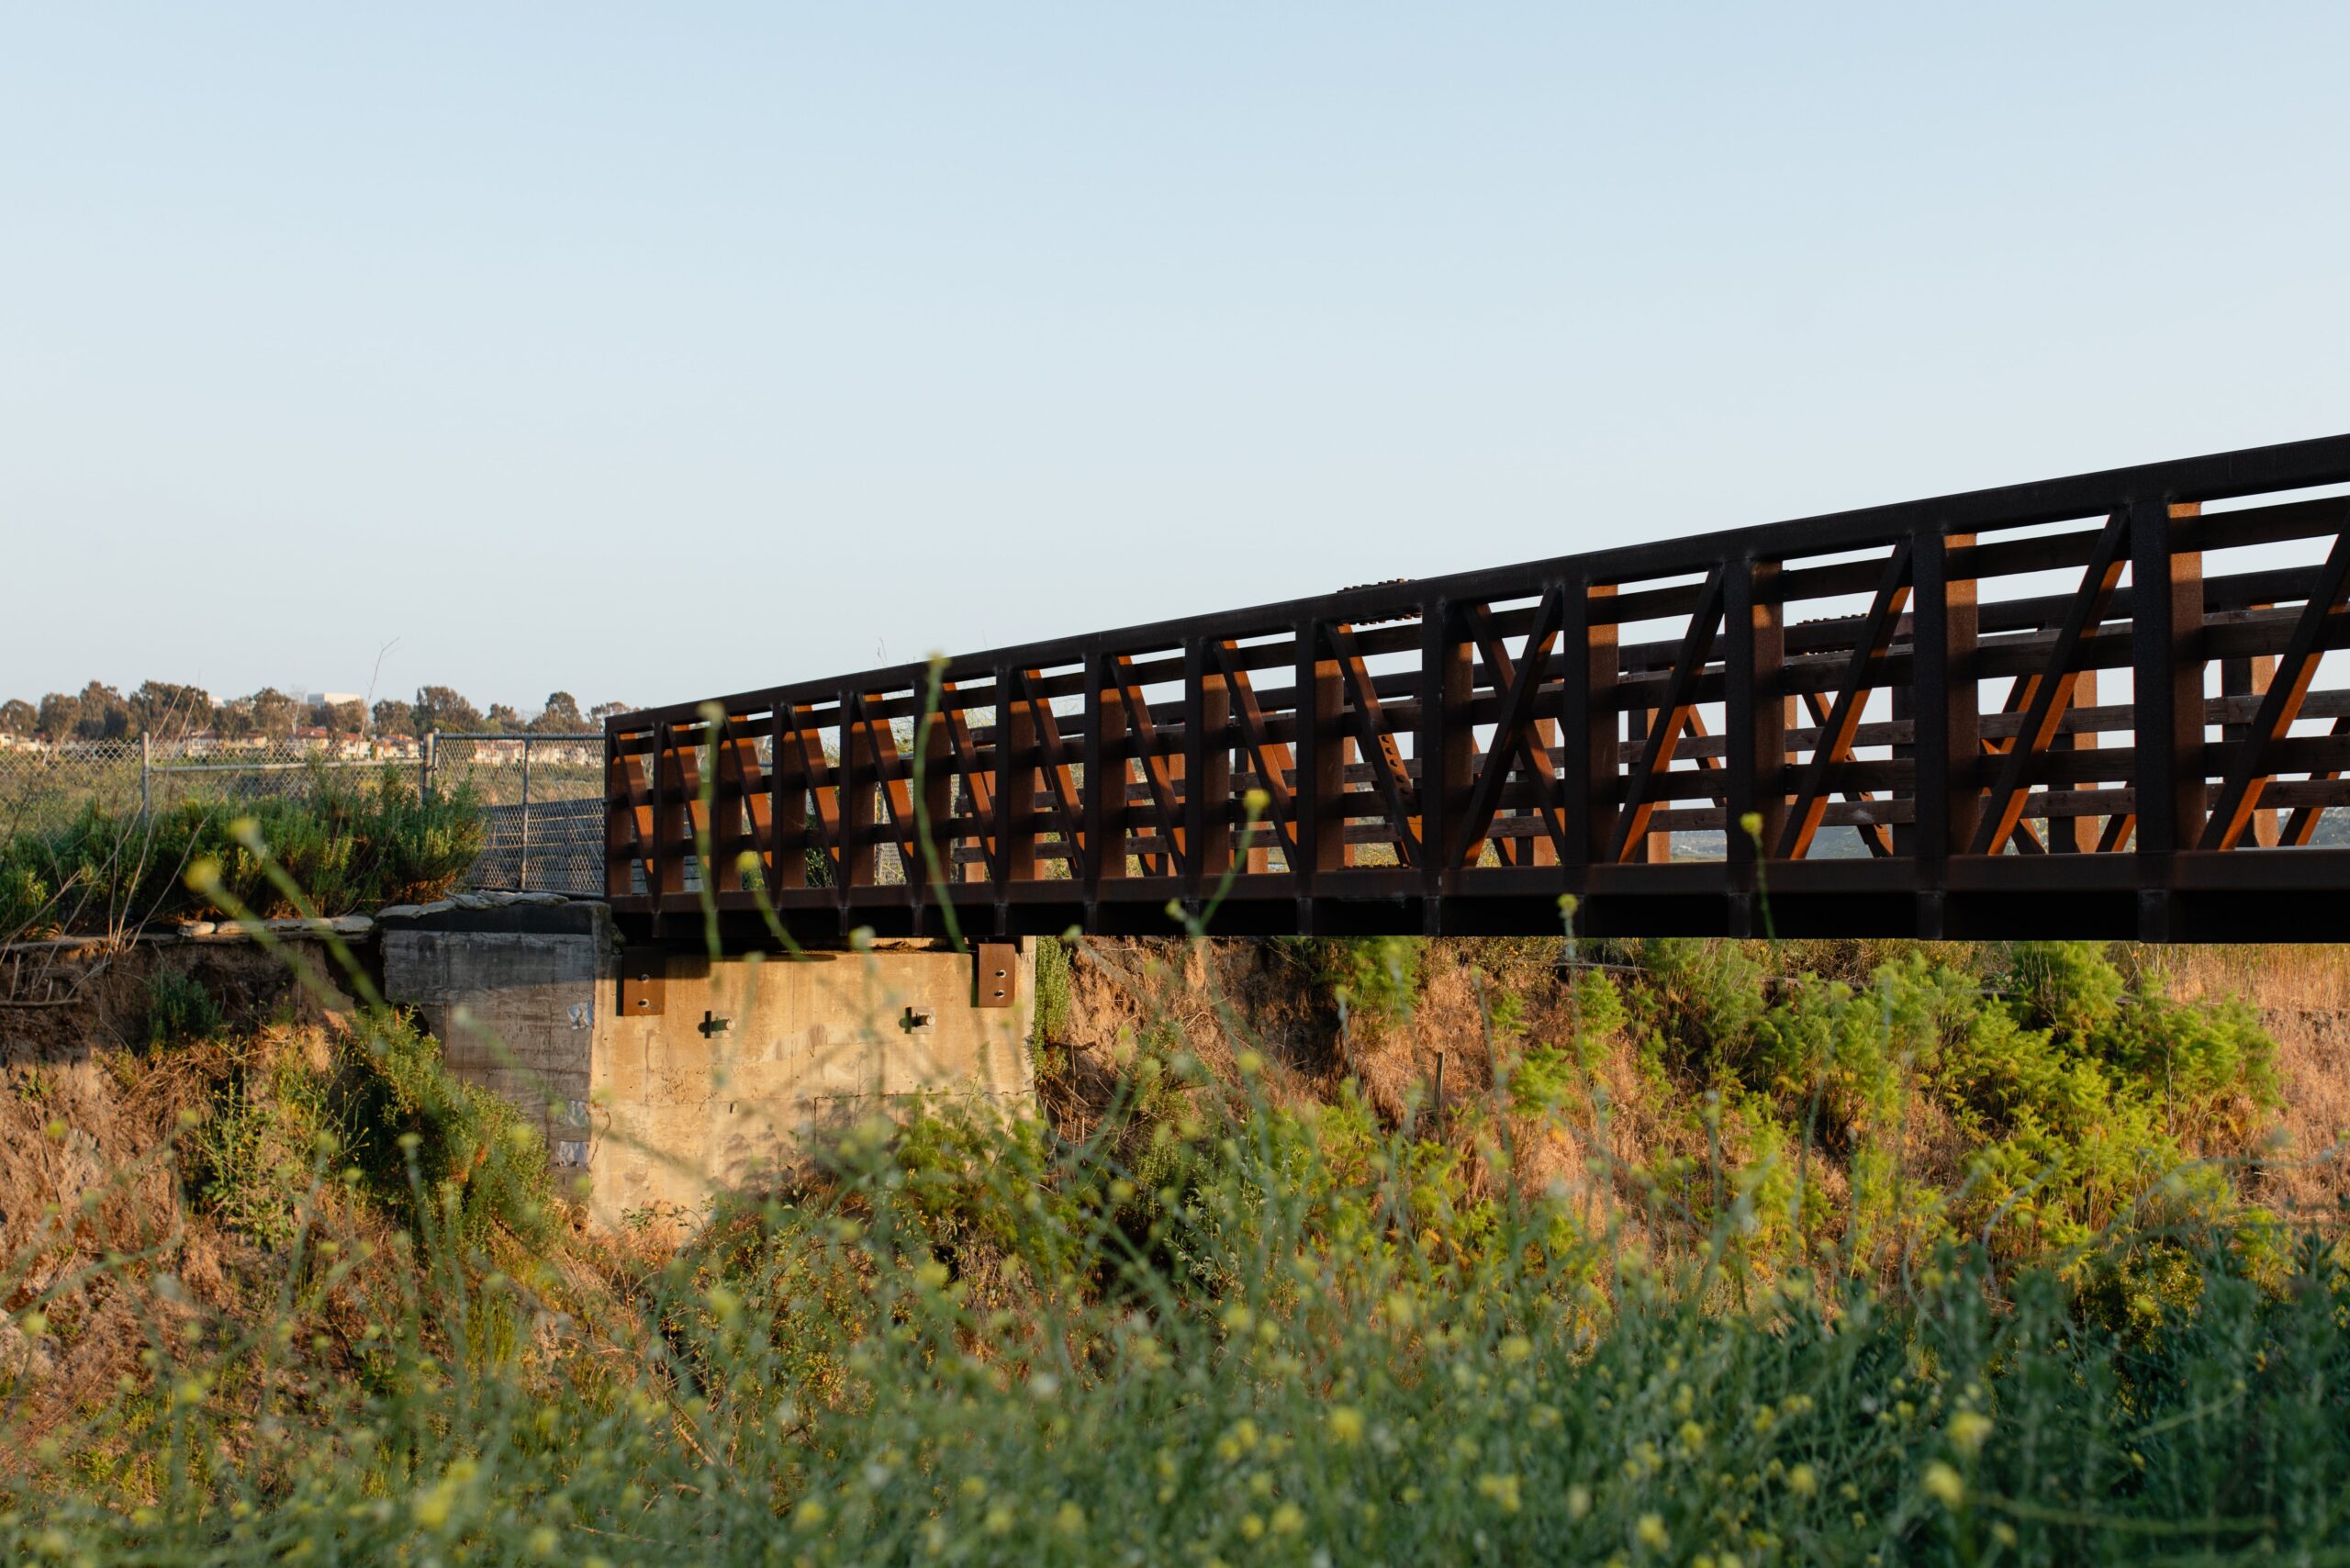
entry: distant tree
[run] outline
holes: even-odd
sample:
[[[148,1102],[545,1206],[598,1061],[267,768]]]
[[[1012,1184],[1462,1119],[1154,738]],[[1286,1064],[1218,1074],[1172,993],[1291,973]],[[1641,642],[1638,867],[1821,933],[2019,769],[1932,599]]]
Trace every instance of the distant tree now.
[[[265,687],[247,700],[250,704],[254,732],[265,737],[276,739],[287,737],[302,717],[301,710],[294,699],[272,687]]]
[[[502,733],[525,731],[530,727],[519,711],[509,704],[493,703],[484,720],[485,728]]]
[[[420,736],[431,731],[464,732],[478,730],[483,721],[481,713],[467,699],[452,688],[444,686],[425,686],[418,691],[415,702],[415,733]]]
[[[81,703],[76,696],[61,692],[52,692],[43,695],[37,711],[37,727],[39,734],[53,743],[72,739],[80,725]]]
[[[249,697],[226,699],[215,705],[211,717],[211,727],[215,734],[225,738],[241,738],[252,734],[255,731],[252,699]]]
[[[596,705],[588,711],[588,716],[591,722],[591,727],[599,726],[607,720],[614,716],[633,711],[633,705],[624,701],[607,701]]]
[[[326,727],[338,734],[361,734],[366,731],[368,713],[365,703],[357,698],[323,708]]]
[[[129,708],[117,689],[94,680],[88,684],[79,697],[80,713],[74,731],[78,737],[86,740],[118,739],[130,733],[133,723]]]
[[[39,711],[31,704],[20,699],[11,699],[0,704],[0,734],[28,738],[39,730]]]
[[[417,734],[415,709],[408,701],[394,699],[377,700],[372,711],[374,733],[379,736],[413,735]]]
[[[205,726],[210,722],[214,705],[208,693],[199,687],[150,679],[133,690],[127,702],[133,729],[160,736],[177,736]]]
[[[588,721],[580,711],[576,698],[570,692],[558,690],[550,694],[532,727],[543,733],[578,733],[588,728]]]

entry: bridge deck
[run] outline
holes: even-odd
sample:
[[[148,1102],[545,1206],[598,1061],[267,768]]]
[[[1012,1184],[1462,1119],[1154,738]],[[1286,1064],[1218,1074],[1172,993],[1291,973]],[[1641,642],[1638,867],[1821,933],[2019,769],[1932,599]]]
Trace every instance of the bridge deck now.
[[[1214,907],[1218,932],[1543,932],[1561,928],[1560,894],[1578,895],[1577,927],[1596,934],[1784,934],[2329,940],[2350,935],[2350,834],[2332,848],[2324,812],[2350,801],[2350,690],[2320,683],[2326,652],[2350,646],[2350,497],[2290,494],[2350,483],[2350,435],[2032,484],[1410,582],[769,689],[617,717],[607,724],[606,892],[634,935],[699,933],[705,845],[712,895],[739,940],[757,940],[763,895],[802,938],[940,932],[948,902],[966,934],[1178,931],[1167,906]]]

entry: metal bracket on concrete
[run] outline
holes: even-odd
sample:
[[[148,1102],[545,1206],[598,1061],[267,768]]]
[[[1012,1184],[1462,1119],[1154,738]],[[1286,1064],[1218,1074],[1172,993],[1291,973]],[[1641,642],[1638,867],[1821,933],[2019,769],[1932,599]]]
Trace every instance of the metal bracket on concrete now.
[[[626,947],[620,957],[619,1017],[653,1017],[666,1014],[666,985],[668,980],[706,979],[711,973],[711,961],[706,955],[671,952],[654,946]]]
[[[666,956],[656,948],[626,949],[621,955],[618,1013],[622,1017],[664,1015],[666,1012]]]
[[[1013,1005],[1018,965],[1016,946],[1010,943],[979,943],[977,946],[974,1006],[978,1008],[1009,1008]]]

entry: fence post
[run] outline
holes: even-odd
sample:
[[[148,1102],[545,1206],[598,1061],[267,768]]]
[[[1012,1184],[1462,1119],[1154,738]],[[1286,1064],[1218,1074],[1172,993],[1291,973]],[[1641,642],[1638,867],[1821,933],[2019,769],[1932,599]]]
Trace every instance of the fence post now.
[[[151,816],[151,735],[143,729],[140,734],[140,813],[143,819]]]
[[[422,767],[422,795],[428,799],[434,789],[438,731],[428,731],[425,740]]]
[[[520,857],[517,881],[520,890],[530,890],[530,856],[532,846],[531,784],[531,760],[532,738],[525,735],[521,744]]]

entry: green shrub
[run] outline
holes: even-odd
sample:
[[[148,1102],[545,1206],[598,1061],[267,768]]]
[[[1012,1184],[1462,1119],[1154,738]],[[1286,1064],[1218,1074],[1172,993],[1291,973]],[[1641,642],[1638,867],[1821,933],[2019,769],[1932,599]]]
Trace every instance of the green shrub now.
[[[272,1249],[288,1245],[299,1228],[309,1186],[333,1150],[333,1138],[325,1137],[321,1087],[295,1062],[278,1057],[266,1065],[241,1064],[213,1094],[207,1114],[189,1134],[188,1182],[200,1205],[228,1225]]]
[[[257,915],[290,914],[296,912],[267,874],[265,863],[237,837],[239,823],[251,823],[274,859],[319,910],[329,914],[436,896],[453,885],[479,854],[485,831],[470,788],[421,796],[403,770],[388,767],[369,780],[322,767],[315,769],[305,792],[245,803],[186,801],[148,814],[115,813],[92,804],[62,828],[20,832],[0,844],[0,934],[43,928],[97,930],[175,915],[220,916],[231,912],[187,888],[185,875],[201,859],[216,863],[225,892]]]
[[[1420,987],[1424,941],[1398,936],[1370,937],[1284,938],[1281,945],[1303,962],[1315,981],[1343,1014],[1376,1024],[1392,1023],[1410,1015]]]
[[[446,1225],[463,1243],[478,1245],[498,1226],[526,1237],[543,1236],[551,1216],[547,1154],[541,1131],[523,1121],[504,1099],[448,1072],[439,1043],[418,1028],[412,1014],[381,1009],[364,1012],[341,1045],[331,1109],[341,1144],[338,1158],[359,1172],[364,1191],[420,1233]]]
[[[1039,1045],[1060,1043],[1067,1039],[1073,1022],[1070,962],[1067,946],[1057,938],[1043,936],[1035,939],[1033,1042]]]
[[[185,972],[165,969],[151,975],[145,985],[147,1042],[151,1048],[177,1045],[210,1037],[220,1030],[224,1021],[218,1003],[199,980]]]

